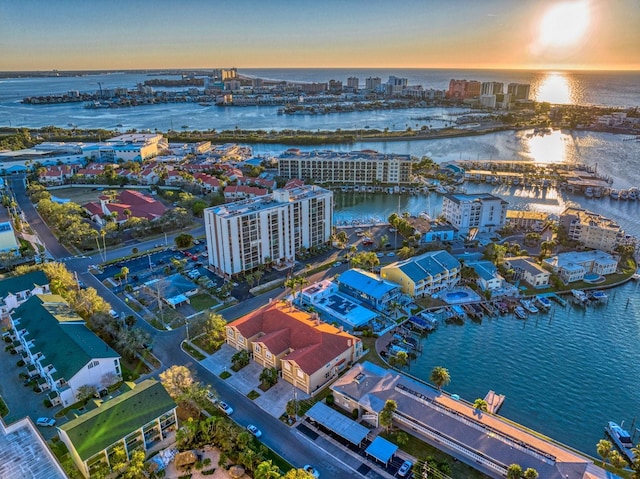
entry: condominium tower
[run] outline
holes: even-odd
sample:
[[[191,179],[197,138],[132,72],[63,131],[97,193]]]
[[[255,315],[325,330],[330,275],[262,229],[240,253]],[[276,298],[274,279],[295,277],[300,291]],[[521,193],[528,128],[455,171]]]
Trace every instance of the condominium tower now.
[[[507,202],[500,198],[489,194],[479,193],[481,194],[450,194],[444,195],[442,208],[443,214],[446,220],[459,230],[459,235],[470,237],[477,233],[487,233],[494,232],[504,226],[506,221]]]
[[[333,211],[333,192],[315,186],[303,186],[289,189],[277,189],[272,194],[209,208],[204,211],[206,235],[209,255],[209,264],[221,276],[228,277],[251,270],[267,262],[276,264],[293,266],[297,252],[328,243],[331,235]]]

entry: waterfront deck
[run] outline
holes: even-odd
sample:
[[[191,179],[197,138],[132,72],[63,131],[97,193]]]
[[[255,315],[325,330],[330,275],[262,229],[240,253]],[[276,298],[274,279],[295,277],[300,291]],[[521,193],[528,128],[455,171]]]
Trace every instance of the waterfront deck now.
[[[487,404],[487,412],[493,414],[497,413],[504,402],[506,396],[501,394],[497,394],[491,389],[487,394],[484,399]]]

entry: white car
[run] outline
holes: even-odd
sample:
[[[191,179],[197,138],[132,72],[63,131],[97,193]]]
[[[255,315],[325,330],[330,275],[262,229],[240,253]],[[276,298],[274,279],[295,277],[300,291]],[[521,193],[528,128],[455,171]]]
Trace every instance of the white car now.
[[[230,415],[233,413],[233,408],[229,406],[229,405],[222,401],[218,401],[217,405],[219,409],[223,411],[225,414]]]
[[[262,434],[262,433],[255,425],[251,424],[249,424],[246,429],[253,435],[257,438],[259,438]]]
[[[36,423],[38,426],[53,427],[56,423],[55,419],[46,417],[42,417],[37,419]]]
[[[413,466],[413,464],[411,461],[405,460],[401,466],[398,471],[398,476],[401,477],[405,477],[411,470]]]
[[[304,471],[310,474],[315,478],[319,478],[320,477],[320,473],[314,467],[310,465],[305,465],[303,468]]]

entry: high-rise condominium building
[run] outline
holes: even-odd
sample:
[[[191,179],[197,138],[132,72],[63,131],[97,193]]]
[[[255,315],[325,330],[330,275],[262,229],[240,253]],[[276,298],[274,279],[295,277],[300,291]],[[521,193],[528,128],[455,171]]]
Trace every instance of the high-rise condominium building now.
[[[209,208],[204,211],[206,236],[209,255],[209,263],[219,275],[228,277],[250,270],[268,262],[275,264],[293,264],[297,252],[328,243],[331,235],[333,211],[333,192],[316,186],[302,186],[296,188],[275,190],[272,194]]]
[[[442,209],[443,215],[448,222],[458,229],[460,235],[468,237],[473,235],[473,233],[485,233],[494,232],[504,226],[506,221],[507,202],[500,198],[489,194],[482,193],[478,194],[450,194],[444,195]]]

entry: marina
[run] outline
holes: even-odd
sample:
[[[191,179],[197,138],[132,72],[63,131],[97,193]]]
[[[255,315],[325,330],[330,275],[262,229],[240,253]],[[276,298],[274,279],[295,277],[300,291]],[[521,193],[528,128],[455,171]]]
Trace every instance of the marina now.
[[[496,394],[493,390],[490,390],[484,398],[484,400],[487,404],[487,412],[493,414],[497,414],[503,403],[505,399],[505,395],[500,394]]]

